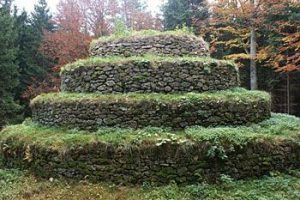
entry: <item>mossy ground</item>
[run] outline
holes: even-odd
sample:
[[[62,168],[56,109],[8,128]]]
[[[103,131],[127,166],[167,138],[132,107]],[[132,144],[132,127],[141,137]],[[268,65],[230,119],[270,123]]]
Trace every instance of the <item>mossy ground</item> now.
[[[31,104],[47,102],[67,102],[90,101],[98,101],[98,100],[111,102],[118,101],[124,101],[128,102],[133,101],[147,101],[168,102],[181,101],[185,102],[204,101],[218,101],[222,102],[226,101],[245,102],[249,102],[261,100],[270,102],[270,96],[268,93],[260,91],[249,91],[245,89],[239,88],[229,89],[229,90],[198,93],[189,92],[191,93],[177,93],[173,94],[153,93],[149,94],[145,93],[138,93],[116,94],[111,94],[89,93],[70,93],[66,92],[58,93],[50,93],[41,95],[32,100]]]
[[[300,119],[292,116],[280,114],[273,114],[271,118],[260,123],[248,126],[226,127],[207,128],[201,127],[194,127],[188,128],[182,131],[174,131],[166,129],[150,127],[136,130],[132,129],[110,128],[104,128],[92,133],[76,130],[69,130],[61,128],[51,128],[39,125],[34,123],[29,120],[20,125],[6,127],[0,134],[0,142],[6,141],[12,139],[17,143],[18,141],[22,143],[39,145],[60,150],[64,150],[74,146],[91,144],[99,142],[108,143],[119,145],[141,144],[144,142],[152,142],[158,144],[165,142],[203,141],[223,142],[224,141],[239,145],[245,144],[250,141],[257,140],[265,140],[274,142],[283,140],[300,141]]]
[[[86,59],[82,59],[77,61],[73,63],[68,64],[61,69],[61,72],[73,70],[81,66],[90,67],[98,66],[104,64],[119,64],[129,62],[149,62],[153,63],[158,62],[173,62],[171,63],[178,62],[202,62],[207,64],[208,66],[222,62],[232,66],[233,67],[235,67],[235,64],[231,61],[223,60],[219,60],[208,57],[200,57],[186,56],[178,57],[166,56],[162,56],[150,54],[145,54],[147,55],[139,56],[123,57],[119,56],[97,57],[91,57]]]
[[[85,181],[79,182],[72,182],[61,179],[47,180],[38,179],[24,172],[16,170],[8,170],[0,167],[0,200],[66,200],[120,200],[118,199],[126,200],[197,200],[201,199],[206,200],[296,200],[300,199],[300,170],[289,171],[288,173],[282,174],[274,172],[272,176],[254,180],[233,181],[228,177],[224,176],[219,184],[209,184],[203,183],[198,185],[180,186],[173,184],[161,187],[156,187],[146,183],[142,186],[138,187],[127,187],[103,184],[93,184]]]

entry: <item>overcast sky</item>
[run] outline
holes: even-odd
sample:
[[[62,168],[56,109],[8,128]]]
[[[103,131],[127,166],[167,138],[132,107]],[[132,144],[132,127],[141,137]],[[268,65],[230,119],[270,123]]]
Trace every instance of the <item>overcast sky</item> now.
[[[15,4],[16,4],[18,8],[22,10],[23,8],[29,12],[33,11],[34,5],[38,0],[15,0]],[[148,4],[150,9],[155,12],[159,11],[159,7],[162,3],[165,0],[145,0]],[[58,4],[59,0],[47,0],[49,6],[51,10],[51,12],[55,12],[57,4]]]

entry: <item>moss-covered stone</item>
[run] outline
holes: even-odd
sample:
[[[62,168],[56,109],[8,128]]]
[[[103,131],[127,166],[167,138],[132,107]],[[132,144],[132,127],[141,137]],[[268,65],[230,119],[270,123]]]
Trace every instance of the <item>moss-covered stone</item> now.
[[[90,48],[90,56],[100,56],[119,55],[126,56],[141,55],[149,53],[153,53],[167,55],[174,55],[178,56],[187,55],[204,56],[208,56],[209,54],[208,44],[201,38],[197,37],[193,34],[187,34],[187,32],[179,31],[169,31],[165,32],[151,31],[143,31],[139,32],[132,32],[131,34],[123,36],[117,36],[103,37],[93,41]]]
[[[7,166],[17,166],[31,170],[37,175],[45,178],[62,176],[74,179],[88,179],[94,181],[105,181],[126,184],[141,184],[145,182],[153,182],[164,184],[174,180],[179,183],[196,183],[200,181],[216,181],[223,173],[233,178],[245,178],[265,175],[273,171],[283,171],[300,167],[300,133],[299,120],[290,116],[275,115],[272,119],[248,127],[224,128],[195,128],[181,132],[169,132],[156,129],[134,130],[103,130],[90,135],[83,132],[43,127],[27,122],[22,125],[8,127],[0,133],[0,157],[4,157],[2,163]],[[117,142],[113,142],[108,138],[112,136],[121,138]],[[239,134],[247,130],[249,134]],[[213,156],[212,151],[219,152]],[[122,134],[128,139],[122,139]],[[147,133],[153,136],[148,138]]]
[[[113,93],[140,92],[160,92],[164,93],[183,92],[201,92],[211,90],[222,90],[239,86],[239,79],[238,70],[234,64],[230,62],[207,58],[191,57],[184,57],[180,58],[155,56],[151,55],[143,57],[136,57],[124,58],[120,57],[98,58],[91,58],[75,62],[64,67],[61,72],[62,82],[61,87],[63,91],[74,92],[90,92]]]
[[[170,127],[174,129],[181,129],[190,126],[198,125],[203,126],[238,125],[259,122],[270,117],[271,114],[270,97],[267,93],[261,92],[253,92],[235,89],[237,91],[230,91],[199,93],[173,94],[120,94],[116,95],[112,94],[75,94],[65,93],[43,95],[38,97],[31,102],[31,106],[33,115],[33,120],[42,124],[52,126],[59,126],[71,128],[78,128],[86,130],[94,130],[100,127],[125,127],[138,128],[150,126],[159,127]]]

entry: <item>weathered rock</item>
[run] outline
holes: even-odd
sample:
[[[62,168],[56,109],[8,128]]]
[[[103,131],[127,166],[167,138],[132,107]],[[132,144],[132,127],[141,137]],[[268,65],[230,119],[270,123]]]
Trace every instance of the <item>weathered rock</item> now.
[[[26,168],[35,173],[35,175],[46,178],[53,177],[65,177],[80,180],[104,181],[119,184],[142,184],[145,182],[153,182],[157,184],[167,184],[171,181],[175,181],[180,184],[195,184],[203,181],[214,182],[219,179],[223,173],[235,179],[263,176],[268,174],[273,171],[285,171],[291,169],[295,169],[300,167],[300,145],[298,141],[290,140],[279,140],[265,139],[248,141],[246,144],[235,144],[231,141],[226,141],[223,149],[226,159],[216,154],[215,157],[209,157],[208,153],[214,144],[213,141],[200,141],[194,142],[190,141],[189,145],[182,143],[172,143],[168,142],[163,145],[148,142],[144,144],[120,146],[106,143],[95,143],[83,145],[77,145],[64,149],[63,153],[50,146],[46,147],[39,146],[38,143],[25,143],[14,138],[0,143],[0,154],[3,164],[9,166],[15,166]],[[28,159],[28,147],[30,147],[30,159]],[[223,144],[221,140],[219,144]]]
[[[172,93],[181,91],[190,92],[200,92],[210,90],[223,90],[239,86],[239,77],[237,68],[234,65],[224,61],[194,61],[176,60],[175,58],[173,62],[168,61],[152,62],[139,61],[131,60],[120,64],[108,63],[104,63],[93,66],[89,66],[77,68],[70,70],[65,70],[61,72],[62,78],[61,87],[62,91],[73,92],[96,92],[107,93],[116,92],[120,93],[133,92],[153,92]],[[203,66],[210,69],[211,73],[207,74],[203,69]],[[222,74],[218,73],[222,70]],[[91,74],[88,76],[85,74]]]
[[[98,97],[89,99],[89,97],[82,97],[72,100],[60,100],[53,97],[49,100],[41,100],[34,101],[31,105],[33,116],[33,120],[45,125],[66,127],[71,128],[78,128],[86,130],[90,129],[95,130],[102,126],[109,127],[121,127],[140,128],[149,126],[158,127],[170,127],[174,129],[182,129],[189,126],[193,126],[197,125],[202,126],[239,125],[260,122],[270,117],[271,113],[270,99],[266,99],[265,97],[258,94],[252,98],[241,100],[233,95],[224,99],[216,98],[200,97],[186,98],[183,94],[182,98],[162,101],[162,100],[151,99],[151,93],[149,98],[143,98],[124,96],[116,99],[113,95],[104,95],[104,98]]]
[[[167,55],[184,56],[182,55],[205,56],[209,56],[209,52],[208,45],[202,38],[191,35],[161,35],[157,36],[144,36],[128,38],[123,38],[118,40],[105,42],[100,41],[93,44],[90,49],[90,56],[98,56],[121,55],[127,57],[136,55],[140,55],[152,53]]]

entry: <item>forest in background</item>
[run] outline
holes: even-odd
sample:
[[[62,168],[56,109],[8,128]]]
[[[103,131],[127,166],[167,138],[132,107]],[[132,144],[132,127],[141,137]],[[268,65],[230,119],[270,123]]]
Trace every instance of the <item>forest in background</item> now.
[[[236,60],[241,72],[242,86],[251,89],[259,89],[271,92],[274,98],[274,111],[286,112],[293,114],[300,114],[300,88],[300,5],[299,0],[216,0],[212,5],[204,0],[168,0],[162,7],[161,14],[154,14],[147,10],[145,0],[61,0],[57,8],[57,12],[53,16],[48,8],[46,0],[39,0],[31,14],[12,6],[13,0],[0,0],[0,127],[7,124],[19,122],[30,115],[29,103],[31,99],[41,93],[59,91],[59,71],[62,66],[68,63],[88,56],[89,45],[92,39],[113,34],[126,35],[133,31],[149,29],[162,30],[171,30],[183,28],[202,36],[209,42],[211,54],[215,58]]]

